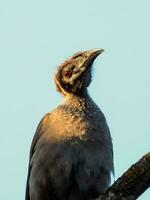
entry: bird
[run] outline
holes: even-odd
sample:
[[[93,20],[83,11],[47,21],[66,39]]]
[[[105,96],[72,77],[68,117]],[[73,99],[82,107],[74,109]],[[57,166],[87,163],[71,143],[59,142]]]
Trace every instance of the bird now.
[[[101,194],[108,188],[111,182],[111,176],[114,172],[113,155],[113,145],[109,127],[108,127],[106,119],[103,113],[88,93],[88,87],[92,80],[92,75],[93,63],[97,56],[101,54],[104,50],[100,48],[96,48],[85,51],[77,52],[67,60],[60,64],[55,75],[55,81],[57,90],[64,96],[64,101],[53,110],[45,115],[39,123],[32,142],[30,151],[28,173],[26,187],[25,200],[89,200],[97,198]]]

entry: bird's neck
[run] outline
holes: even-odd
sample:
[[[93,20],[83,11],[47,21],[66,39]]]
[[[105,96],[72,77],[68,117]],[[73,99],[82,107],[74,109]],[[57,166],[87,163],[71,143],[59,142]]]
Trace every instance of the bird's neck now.
[[[89,95],[87,91],[82,92],[84,93],[76,94],[70,93],[66,95],[64,100],[64,104],[67,105],[74,107],[86,108],[92,104],[94,103],[90,96]]]

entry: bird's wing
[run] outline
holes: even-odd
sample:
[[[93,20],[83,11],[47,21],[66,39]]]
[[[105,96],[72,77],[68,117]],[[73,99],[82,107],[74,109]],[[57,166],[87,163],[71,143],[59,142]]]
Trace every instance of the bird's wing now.
[[[26,187],[25,200],[30,200],[29,189],[29,181],[31,169],[32,168],[31,161],[33,155],[35,150],[36,145],[42,133],[42,130],[44,125],[45,119],[46,121],[48,117],[49,118],[50,113],[47,113],[42,119],[39,124],[36,131],[32,141],[30,152],[29,160],[28,173]]]

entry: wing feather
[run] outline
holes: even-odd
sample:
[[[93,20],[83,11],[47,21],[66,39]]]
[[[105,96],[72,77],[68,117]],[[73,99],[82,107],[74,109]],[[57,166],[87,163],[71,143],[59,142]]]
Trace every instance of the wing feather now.
[[[36,145],[42,133],[42,129],[45,123],[44,123],[47,118],[49,118],[50,113],[47,113],[42,119],[39,124],[37,128],[34,136],[32,142],[30,150],[29,160],[28,173],[26,185],[25,200],[30,200],[29,186],[29,182],[30,174],[32,168],[31,161],[33,154],[34,154]]]

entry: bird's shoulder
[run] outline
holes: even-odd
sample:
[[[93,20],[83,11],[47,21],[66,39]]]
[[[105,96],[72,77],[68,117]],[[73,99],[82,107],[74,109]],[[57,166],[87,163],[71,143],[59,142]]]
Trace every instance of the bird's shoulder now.
[[[45,129],[45,126],[46,128],[51,114],[50,112],[44,115],[44,116],[40,121],[37,128],[32,141],[30,152],[30,158],[31,158],[34,152],[35,147],[38,141],[42,134],[44,129]]]

